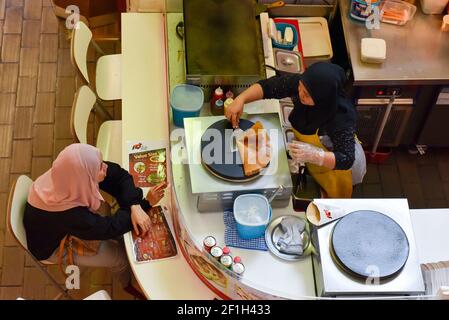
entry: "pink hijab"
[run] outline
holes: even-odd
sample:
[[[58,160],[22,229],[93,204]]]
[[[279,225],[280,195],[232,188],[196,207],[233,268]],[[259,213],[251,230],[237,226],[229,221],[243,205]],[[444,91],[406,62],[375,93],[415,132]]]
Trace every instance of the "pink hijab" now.
[[[52,167],[35,181],[31,186],[28,201],[31,205],[39,209],[52,212],[64,211],[78,206],[87,207],[94,212],[99,209],[102,200],[104,200],[100,193],[97,178],[102,162],[100,150],[90,145],[77,143],[70,145],[63,149],[53,163]]]

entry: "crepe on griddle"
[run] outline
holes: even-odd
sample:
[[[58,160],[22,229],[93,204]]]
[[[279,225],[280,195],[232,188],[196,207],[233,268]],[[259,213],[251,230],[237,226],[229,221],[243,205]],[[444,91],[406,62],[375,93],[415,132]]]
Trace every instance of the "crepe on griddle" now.
[[[242,162],[245,176],[252,176],[257,174],[269,164],[271,157],[271,148],[268,135],[261,122],[257,121],[255,124],[236,139],[237,146]]]

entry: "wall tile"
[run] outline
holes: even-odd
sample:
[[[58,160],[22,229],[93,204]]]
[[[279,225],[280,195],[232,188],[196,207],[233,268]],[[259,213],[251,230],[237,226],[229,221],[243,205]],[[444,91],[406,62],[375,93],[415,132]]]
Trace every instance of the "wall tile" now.
[[[11,155],[12,146],[13,132],[13,126],[11,125],[0,125],[0,157],[10,157]]]
[[[14,140],[13,144],[13,148],[11,168],[11,173],[24,173],[22,174],[29,173],[31,170],[32,148],[32,140]]]
[[[56,88],[57,63],[41,63],[39,66],[38,88],[38,92],[55,92]]]
[[[16,34],[5,34],[3,37],[3,43],[1,52],[1,56],[2,62],[19,62],[20,54],[20,52],[21,36]]]
[[[46,156],[51,157],[53,154],[54,132],[54,128],[52,124],[36,124],[34,127],[34,140],[39,142],[34,144],[33,145],[33,156]]]
[[[16,95],[12,93],[0,93],[0,124],[12,124],[14,120],[14,115],[16,99]]]
[[[32,139],[32,124],[33,114],[34,108],[17,108],[15,112],[14,131],[14,136],[13,134],[14,139]]]
[[[25,0],[24,7],[24,18],[27,19],[41,19],[42,13],[42,0]]]
[[[35,101],[37,88],[37,77],[20,77],[18,86],[16,106],[21,107],[26,107],[30,106],[30,107],[35,105]]]
[[[4,247],[4,258],[2,271],[1,286],[20,286],[23,284],[24,266],[24,252],[22,248],[16,247]]]
[[[40,62],[57,62],[58,56],[58,37],[57,35],[49,34],[41,34],[40,51]]]
[[[36,102],[36,106],[34,112],[34,116],[33,123],[54,123],[55,103],[55,93],[37,93]]]
[[[6,9],[6,13],[4,25],[4,33],[13,33],[18,34],[22,32],[22,12],[23,8],[21,7],[9,7],[7,8]]]
[[[19,76],[35,77],[38,73],[39,61],[39,49],[37,48],[22,48],[21,51],[20,55]]]
[[[18,78],[19,65],[16,63],[8,63],[6,64],[0,64],[0,74],[2,75],[0,78],[0,92],[3,93],[12,93],[16,92],[17,88]]]
[[[55,15],[52,8],[50,7],[44,7],[43,10],[42,14],[41,27],[41,32],[44,33],[58,33],[58,28],[59,24],[58,23],[58,19]]]
[[[35,20],[24,20],[23,23],[22,43],[22,47],[26,47],[39,48],[40,46],[40,22]]]

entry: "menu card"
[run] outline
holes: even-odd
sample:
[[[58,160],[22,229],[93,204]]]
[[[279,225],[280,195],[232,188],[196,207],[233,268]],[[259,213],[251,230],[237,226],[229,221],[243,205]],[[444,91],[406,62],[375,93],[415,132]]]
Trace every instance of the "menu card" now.
[[[177,255],[177,251],[175,241],[165,217],[164,211],[161,206],[152,207],[147,213],[150,217],[151,225],[150,229],[144,237],[137,236],[133,230],[132,235],[134,247],[135,259],[136,262],[146,262],[173,257]]]
[[[167,181],[166,148],[149,149],[147,145],[141,142],[136,142],[130,146],[129,157],[129,172],[132,176],[136,187],[152,187]]]

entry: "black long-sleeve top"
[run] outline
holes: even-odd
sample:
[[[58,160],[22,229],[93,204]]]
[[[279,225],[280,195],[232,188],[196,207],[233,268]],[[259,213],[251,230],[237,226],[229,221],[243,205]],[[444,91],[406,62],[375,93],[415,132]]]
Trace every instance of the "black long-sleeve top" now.
[[[23,220],[26,231],[28,248],[38,260],[43,260],[48,259],[59,245],[61,240],[67,235],[72,235],[85,240],[105,240],[115,238],[133,229],[130,214],[130,206],[140,204],[145,212],[151,207],[148,201],[144,199],[142,189],[135,187],[132,176],[125,170],[121,168],[118,164],[107,162],[108,167],[106,177],[99,185],[100,189],[115,197],[120,207],[118,211],[112,216],[104,217],[92,212],[86,207],[77,207],[58,212],[50,212],[36,208],[27,203],[24,214]]]
[[[335,156],[336,163],[335,170],[347,170],[351,168],[355,159],[355,127],[350,126],[331,132],[323,132],[320,127],[320,134],[327,134],[331,140],[333,145],[332,151]],[[264,97],[266,99],[280,99],[290,97],[295,105],[299,102],[298,86],[301,75],[297,74],[293,75],[287,75],[272,77],[271,78],[258,81],[262,88]],[[295,123],[291,124],[295,129]]]

